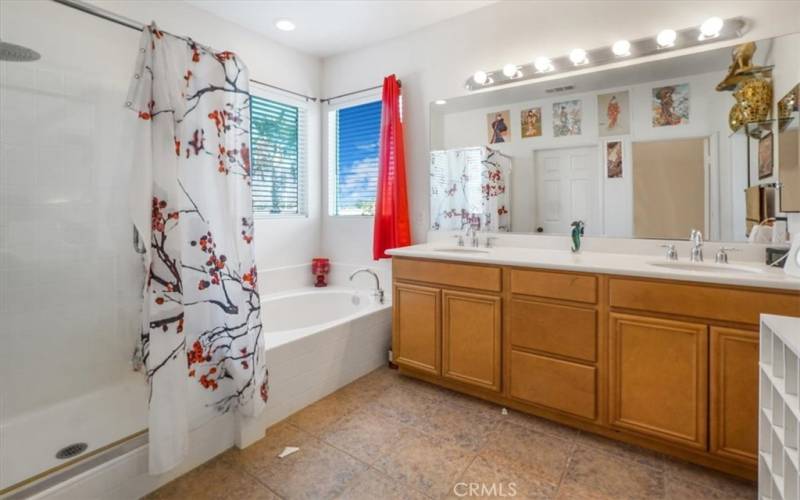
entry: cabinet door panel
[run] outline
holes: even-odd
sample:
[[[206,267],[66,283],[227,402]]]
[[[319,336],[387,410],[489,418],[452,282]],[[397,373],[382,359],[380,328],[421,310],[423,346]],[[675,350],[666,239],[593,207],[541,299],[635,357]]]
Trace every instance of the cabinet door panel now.
[[[501,368],[501,297],[444,290],[442,294],[443,312],[443,377],[493,390],[500,390]]]
[[[440,327],[440,289],[397,283],[394,288],[393,331],[393,351],[395,363],[431,374],[437,375],[441,374],[440,366],[441,352]]]
[[[758,351],[759,341],[757,332],[725,328],[711,327],[711,364],[710,368],[711,380],[711,429],[710,452],[755,465],[757,457],[758,435]]]
[[[610,319],[610,421],[613,426],[627,429],[700,449],[707,449],[708,345],[707,325],[612,313]]]

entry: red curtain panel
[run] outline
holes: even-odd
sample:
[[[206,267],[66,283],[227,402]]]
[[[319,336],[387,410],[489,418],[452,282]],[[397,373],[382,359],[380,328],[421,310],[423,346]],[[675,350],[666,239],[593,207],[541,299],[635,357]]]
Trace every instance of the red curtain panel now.
[[[390,75],[384,79],[383,87],[378,179],[374,222],[373,245],[373,256],[375,260],[391,257],[385,253],[386,250],[410,245],[410,225],[408,211],[407,189],[405,163],[403,125],[401,119],[401,86],[395,75]]]

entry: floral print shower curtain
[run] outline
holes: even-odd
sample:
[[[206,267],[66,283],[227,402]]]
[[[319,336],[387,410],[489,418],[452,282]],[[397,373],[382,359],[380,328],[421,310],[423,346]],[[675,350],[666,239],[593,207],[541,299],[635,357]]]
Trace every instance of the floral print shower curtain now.
[[[149,415],[150,473],[162,473],[179,464],[188,452],[188,431],[216,415],[236,409],[249,416],[259,413],[267,399],[267,376],[254,251],[250,176],[249,97],[247,68],[234,53],[207,48],[187,38],[170,35],[151,25],[143,31],[135,73],[126,105],[137,113],[139,134],[131,184],[131,210],[135,226],[147,247],[144,255],[146,278],[143,303],[142,350],[150,386]]]
[[[431,197],[431,229],[436,230],[462,230],[473,225],[486,231],[499,232],[510,231],[509,191],[507,186],[511,173],[511,162],[509,158],[488,147],[473,147],[469,148],[431,151],[430,181]]]

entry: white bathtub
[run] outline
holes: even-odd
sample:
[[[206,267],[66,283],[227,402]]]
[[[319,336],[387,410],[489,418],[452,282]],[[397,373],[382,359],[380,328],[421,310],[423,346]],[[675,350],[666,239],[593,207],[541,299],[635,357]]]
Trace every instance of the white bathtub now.
[[[316,288],[310,287],[286,292],[262,295],[262,320],[264,327],[267,366],[269,370],[269,400],[263,413],[240,428],[237,445],[243,448],[263,436],[264,429],[386,363],[391,337],[391,300],[388,296],[384,304],[378,304],[369,290],[340,287]]]

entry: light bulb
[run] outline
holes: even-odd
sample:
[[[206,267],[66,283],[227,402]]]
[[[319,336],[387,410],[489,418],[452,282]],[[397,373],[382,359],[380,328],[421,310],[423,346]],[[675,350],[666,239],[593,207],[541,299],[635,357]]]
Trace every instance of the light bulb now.
[[[677,33],[673,30],[669,29],[666,29],[659,32],[656,39],[657,43],[660,48],[667,48],[673,46],[677,37]]]
[[[446,104],[447,101],[442,99],[437,99],[439,100],[435,100],[435,104],[438,105],[442,105]]]
[[[502,71],[504,75],[508,78],[514,78],[517,76],[519,69],[518,71],[518,66],[514,64],[507,64],[503,67]]]
[[[612,48],[612,52],[617,56],[621,57],[625,57],[630,55],[630,51],[631,45],[629,41],[625,40],[618,40],[613,44]]]
[[[295,24],[291,21],[287,19],[280,19],[275,22],[275,26],[282,31],[292,31],[296,28]]]
[[[700,30],[701,34],[699,40],[704,40],[718,37],[724,25],[724,21],[718,17],[711,17],[702,23]]]
[[[550,59],[541,55],[534,60],[534,66],[539,73],[545,73],[553,70],[554,68]]]
[[[473,80],[476,84],[480,85],[484,85],[488,80],[488,76],[486,72],[482,70],[477,70],[473,75]]]
[[[571,51],[569,57],[575,66],[582,65],[588,63],[587,53],[584,49],[576,48]]]

